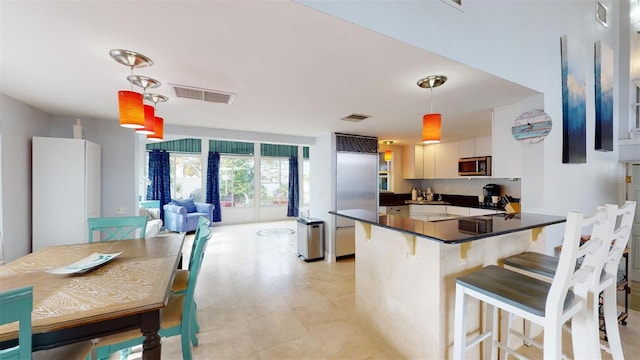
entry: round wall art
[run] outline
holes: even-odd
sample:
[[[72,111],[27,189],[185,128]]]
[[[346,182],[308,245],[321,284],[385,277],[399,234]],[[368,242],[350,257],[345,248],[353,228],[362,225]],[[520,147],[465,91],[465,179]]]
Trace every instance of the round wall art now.
[[[514,121],[512,129],[512,134],[515,139],[524,143],[537,143],[543,140],[550,133],[552,126],[552,121],[549,115],[541,110],[533,110],[531,111],[525,112],[518,116]]]

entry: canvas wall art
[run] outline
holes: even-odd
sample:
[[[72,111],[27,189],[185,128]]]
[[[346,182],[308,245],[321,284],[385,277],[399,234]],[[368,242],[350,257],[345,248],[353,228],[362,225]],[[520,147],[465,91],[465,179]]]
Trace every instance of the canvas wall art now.
[[[613,51],[605,44],[598,40],[595,44],[594,52],[595,78],[595,150],[606,151],[613,151],[613,65]]]
[[[586,93],[585,88],[586,68],[587,58],[584,54],[584,47],[577,41],[570,39],[566,35],[561,37],[561,62],[562,84],[563,124],[563,142],[562,163],[586,163]]]

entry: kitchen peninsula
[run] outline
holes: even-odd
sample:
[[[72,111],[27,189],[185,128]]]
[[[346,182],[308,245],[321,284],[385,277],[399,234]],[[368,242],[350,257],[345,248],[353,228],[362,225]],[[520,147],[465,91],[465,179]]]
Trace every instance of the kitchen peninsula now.
[[[500,259],[529,250],[543,252],[545,248],[544,227],[563,223],[566,219],[562,217],[528,213],[484,215],[437,221],[421,221],[404,216],[381,214],[363,210],[353,209],[329,212],[334,215],[356,220],[356,309],[358,318],[377,340],[407,358],[450,359],[453,337],[455,286],[455,278],[490,264],[498,264]],[[479,328],[480,307],[478,303],[470,302],[468,306],[468,332]]]

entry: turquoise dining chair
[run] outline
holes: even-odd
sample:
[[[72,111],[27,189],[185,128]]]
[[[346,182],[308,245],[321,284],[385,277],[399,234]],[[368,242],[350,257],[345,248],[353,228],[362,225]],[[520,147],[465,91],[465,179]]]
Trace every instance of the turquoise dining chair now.
[[[146,216],[124,216],[120,217],[110,217],[88,218],[88,231],[89,229],[88,240],[90,243],[94,241],[93,238],[94,232],[99,231],[100,233],[100,237],[99,241],[119,240],[137,238],[144,238],[146,230],[147,218]]]
[[[195,309],[194,294],[202,263],[208,241],[211,237],[211,230],[206,222],[200,222],[197,231],[198,236],[194,240],[195,246],[193,253],[187,285],[187,291],[183,294],[172,294],[167,305],[163,310],[159,335],[163,337],[181,336],[182,359],[188,360],[192,359],[192,353],[191,346],[197,346],[198,342],[193,324],[195,317]],[[96,341],[96,354],[98,360],[107,360],[112,353],[123,350],[142,344],[145,337],[140,335],[140,329],[130,331],[101,338]]]
[[[10,348],[0,350],[0,360],[18,359],[19,360],[27,360],[31,359],[36,360],[70,360],[74,359],[79,360],[89,360],[92,348],[92,344],[87,341],[41,351],[32,352],[32,328],[31,315],[33,307],[33,286],[20,287],[0,293],[0,325],[16,322],[18,322],[18,344]]]
[[[0,293],[0,325],[11,323],[17,321],[19,326],[18,345],[8,349],[0,350],[0,359],[30,359],[31,355],[32,340],[31,333],[31,313],[33,305],[33,290],[32,286],[28,286],[7,291]]]

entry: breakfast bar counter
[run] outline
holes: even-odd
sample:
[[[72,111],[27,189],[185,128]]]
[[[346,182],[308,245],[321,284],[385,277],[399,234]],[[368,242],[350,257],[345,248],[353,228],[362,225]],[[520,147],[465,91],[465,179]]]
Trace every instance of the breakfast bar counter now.
[[[352,209],[329,212],[332,214],[356,220],[356,310],[359,321],[382,346],[395,352],[401,357],[418,359],[442,359],[451,358],[452,353],[455,286],[455,278],[488,265],[495,264],[501,265],[501,259],[526,251],[545,252],[545,226],[563,226],[564,217],[525,213],[484,215],[437,221],[422,221],[403,216],[380,214],[366,210]],[[468,333],[478,333],[480,326],[480,307],[478,303],[468,303]],[[466,355],[480,357],[479,353],[470,352]]]

